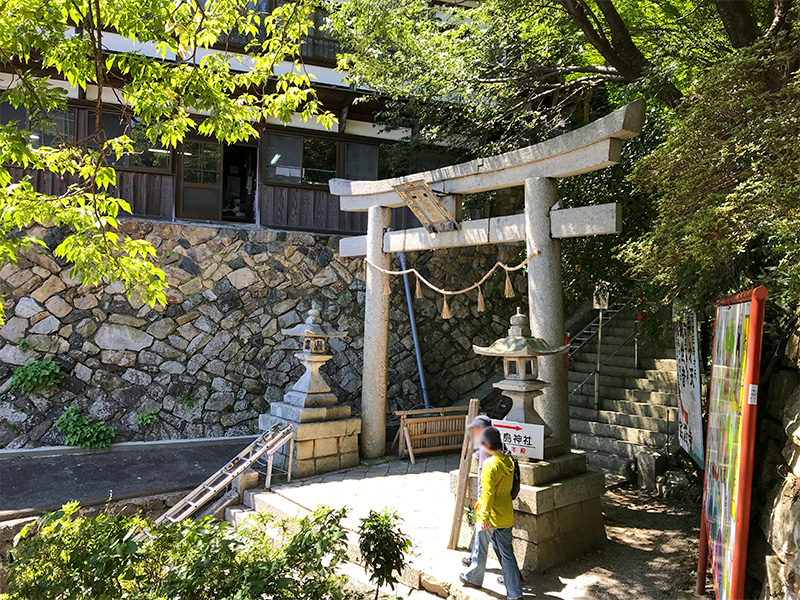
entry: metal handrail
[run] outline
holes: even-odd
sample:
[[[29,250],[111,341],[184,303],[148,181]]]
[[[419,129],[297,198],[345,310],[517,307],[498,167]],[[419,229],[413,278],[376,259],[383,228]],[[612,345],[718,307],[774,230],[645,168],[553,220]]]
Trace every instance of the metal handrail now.
[[[599,329],[592,333],[575,348],[570,347],[570,356],[581,349],[585,345],[595,336],[599,333]],[[606,324],[612,320],[626,308],[631,303],[630,299],[623,303],[621,308],[605,320]],[[599,315],[588,324],[577,334],[572,337],[577,338],[596,323],[599,321]]]
[[[569,393],[568,398],[572,397],[587,381],[599,371],[607,364],[607,360],[614,357],[621,348],[630,341],[630,339],[635,337],[638,335],[638,331],[634,331],[621,343],[617,347],[612,354],[606,357],[606,362],[601,363],[600,369],[595,368],[592,372],[590,372],[584,380],[574,389]]]
[[[593,331],[589,336],[589,337],[582,341],[580,345],[575,348],[570,348],[570,354],[579,350],[585,346],[593,337],[597,335],[597,331]],[[615,318],[621,312],[626,309],[631,302],[630,298],[624,302],[621,308],[604,321],[607,323]],[[597,322],[601,318],[598,316],[593,319],[582,329],[572,337],[577,339],[584,332]]]

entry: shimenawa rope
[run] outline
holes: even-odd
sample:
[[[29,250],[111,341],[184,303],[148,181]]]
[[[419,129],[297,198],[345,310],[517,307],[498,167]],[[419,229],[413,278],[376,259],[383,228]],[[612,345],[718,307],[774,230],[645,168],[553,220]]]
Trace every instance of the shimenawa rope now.
[[[434,285],[423,276],[414,267],[403,270],[391,270],[382,268],[365,258],[365,264],[386,275],[398,275],[413,274],[416,278],[416,285],[415,298],[422,298],[422,292],[420,281],[432,290],[443,295],[442,318],[447,319],[452,317],[448,303],[448,296],[463,294],[476,289],[478,290],[478,311],[482,312],[486,309],[481,287],[499,268],[504,269],[506,274],[505,289],[505,298],[513,298],[515,294],[509,275],[510,272],[517,271],[525,267],[532,258],[541,253],[536,249],[521,263],[513,267],[499,261],[477,282],[467,287],[457,290],[445,290]],[[384,282],[384,294],[388,295],[390,291],[387,278]]]

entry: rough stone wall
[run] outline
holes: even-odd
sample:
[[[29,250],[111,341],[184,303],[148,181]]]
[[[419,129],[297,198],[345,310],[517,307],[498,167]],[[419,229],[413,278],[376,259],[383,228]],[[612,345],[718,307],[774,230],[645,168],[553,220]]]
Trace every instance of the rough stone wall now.
[[[796,356],[785,359],[783,368],[775,372],[769,379],[763,394],[759,395],[758,424],[754,462],[754,480],[748,553],[748,573],[751,578],[754,598],[760,589],[760,599],[796,600],[800,598],[800,371],[796,368],[798,361]]]
[[[250,434],[256,431],[258,414],[267,412],[270,402],[278,401],[303,370],[292,354],[298,349],[297,339],[283,337],[280,330],[300,322],[313,305],[320,307],[324,319],[350,335],[331,341],[334,357],[322,370],[341,399],[360,412],[364,285],[364,261],[339,257],[337,236],[129,220],[122,225],[127,234],[147,239],[155,246],[169,286],[167,307],[154,309],[128,298],[120,284],[88,289],[69,277],[69,266],[57,262],[49,251],[29,250],[16,266],[6,265],[0,271],[0,289],[5,297],[6,324],[0,331],[0,447],[29,447],[64,443],[53,423],[68,405],[75,404],[117,428],[116,441]],[[441,299],[429,291],[414,303],[430,394],[435,405],[451,404],[500,369],[496,361],[472,354],[472,343],[486,344],[503,334],[515,307],[526,302],[502,298],[503,278],[498,274],[484,289],[487,311],[478,315],[474,292],[451,301],[452,320],[440,320]],[[423,405],[401,278],[392,278],[389,392],[390,410]],[[514,262],[516,247],[484,247],[409,254],[408,261],[441,288],[462,288],[478,279],[499,259]],[[42,358],[56,359],[69,376],[56,388],[40,388],[27,395],[8,388],[14,367]],[[138,428],[135,416],[146,410],[158,411],[158,422],[143,429]],[[58,230],[34,230],[53,249],[64,235]],[[515,288],[524,293],[523,275],[514,275]]]

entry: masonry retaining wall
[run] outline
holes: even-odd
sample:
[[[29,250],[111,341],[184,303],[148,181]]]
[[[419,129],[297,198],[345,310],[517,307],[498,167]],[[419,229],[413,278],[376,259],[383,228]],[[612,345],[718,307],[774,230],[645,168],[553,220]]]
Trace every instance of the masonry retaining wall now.
[[[31,447],[64,443],[53,423],[68,405],[75,404],[117,428],[116,441],[206,437],[255,433],[259,414],[267,412],[303,371],[293,355],[299,343],[282,335],[280,330],[300,322],[314,303],[322,310],[323,319],[350,335],[330,342],[335,357],[322,369],[340,399],[360,412],[360,399],[364,295],[364,260],[338,257],[338,237],[257,229],[136,221],[123,222],[124,232],[153,243],[169,286],[167,306],[153,308],[129,299],[120,283],[88,289],[69,277],[69,266],[58,262],[49,251],[28,250],[16,266],[6,265],[0,271],[0,289],[5,297],[6,324],[0,331],[0,447]],[[517,300],[504,299],[502,273],[486,283],[486,313],[477,314],[475,294],[455,297],[450,303],[453,320],[440,319],[441,298],[429,291],[414,303],[431,401],[439,406],[454,402],[500,369],[497,361],[472,354],[472,343],[484,345],[503,335],[516,305],[525,306],[523,274],[513,274],[515,288],[522,292]],[[421,406],[422,399],[401,278],[392,278],[389,390],[390,410]],[[516,247],[481,247],[408,254],[408,260],[436,285],[450,289],[465,287],[481,277],[498,259],[514,262]],[[68,375],[58,388],[40,388],[27,395],[8,388],[15,367],[43,357],[58,360]],[[63,237],[61,230],[34,230],[53,250]],[[147,410],[158,411],[157,423],[141,429],[135,416]]]

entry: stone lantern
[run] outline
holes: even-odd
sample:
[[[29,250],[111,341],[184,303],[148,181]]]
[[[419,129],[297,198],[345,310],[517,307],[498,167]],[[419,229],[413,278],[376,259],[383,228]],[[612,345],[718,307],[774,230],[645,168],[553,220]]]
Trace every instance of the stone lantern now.
[[[534,400],[543,394],[542,390],[550,384],[538,379],[538,356],[556,354],[566,351],[568,345],[554,347],[544,340],[531,336],[528,318],[519,308],[512,318],[507,337],[499,339],[487,347],[473,346],[474,352],[481,355],[494,356],[502,356],[504,363],[504,379],[493,385],[513,401],[512,408],[506,418],[513,421],[543,425],[545,437],[545,457],[556,455],[564,451],[552,437],[553,430],[536,409]]]
[[[320,368],[333,356],[328,353],[328,339],[347,335],[322,322],[319,309],[311,309],[305,322],[281,331],[284,335],[302,338],[301,351],[294,355],[305,366],[305,372],[284,396],[283,401],[270,404],[270,413],[259,416],[259,425],[262,430],[267,430],[277,424],[293,426],[296,445],[294,472],[297,478],[359,465],[358,438],[361,427],[361,419],[351,417],[351,407],[340,403],[320,372]],[[279,458],[288,459],[288,453],[283,453]]]
[[[307,368],[305,372],[284,397],[284,401],[294,406],[302,408],[311,407],[322,407],[335,405],[338,401],[335,395],[331,393],[331,389],[320,373],[320,368],[333,356],[327,353],[328,349],[327,338],[347,336],[347,332],[341,332],[322,322],[319,310],[313,309],[308,312],[308,316],[304,323],[300,323],[291,328],[281,330],[284,335],[302,338],[302,351],[294,355]]]

